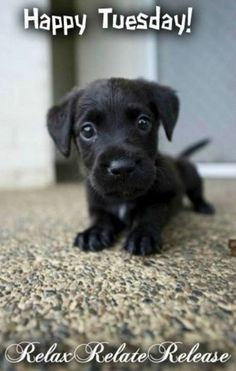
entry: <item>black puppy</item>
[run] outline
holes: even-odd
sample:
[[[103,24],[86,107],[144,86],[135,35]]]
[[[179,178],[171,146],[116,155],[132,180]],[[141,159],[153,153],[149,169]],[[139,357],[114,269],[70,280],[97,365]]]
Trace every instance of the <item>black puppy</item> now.
[[[124,248],[131,253],[144,255],[161,251],[161,232],[171,213],[181,205],[182,196],[186,194],[192,203],[195,211],[204,214],[211,214],[215,211],[212,206],[204,200],[202,182],[195,167],[187,161],[186,157],[196,150],[205,145],[207,141],[203,141],[184,152],[176,160],[162,155],[158,152],[158,130],[161,122],[170,141],[177,120],[179,108],[179,102],[175,93],[171,88],[143,80],[132,80],[117,78],[96,80],[83,90],[76,88],[65,97],[61,103],[51,108],[48,113],[48,129],[57,146],[64,156],[69,156],[71,139],[73,139],[87,170],[87,189],[89,210],[92,220],[92,226],[83,232],[78,234],[73,244],[86,251],[97,251],[112,245],[116,237],[124,228],[128,228],[128,233]]]

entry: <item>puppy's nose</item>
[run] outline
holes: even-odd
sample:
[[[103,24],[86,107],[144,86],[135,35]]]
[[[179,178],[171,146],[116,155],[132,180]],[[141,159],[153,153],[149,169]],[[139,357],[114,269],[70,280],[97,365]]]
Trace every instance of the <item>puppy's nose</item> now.
[[[120,160],[115,160],[111,161],[111,162],[107,169],[110,174],[114,176],[127,175],[133,172],[135,168],[135,162],[129,159],[118,159]]]

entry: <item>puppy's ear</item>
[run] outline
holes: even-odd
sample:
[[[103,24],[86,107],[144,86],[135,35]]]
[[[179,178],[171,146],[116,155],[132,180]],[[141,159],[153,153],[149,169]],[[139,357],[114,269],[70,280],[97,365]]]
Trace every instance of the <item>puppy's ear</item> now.
[[[76,104],[78,100],[82,93],[83,92],[79,88],[75,88],[65,96],[62,99],[59,104],[56,105],[49,109],[47,116],[47,125],[49,132],[55,143],[57,147],[64,156],[68,157],[70,153],[70,148],[72,133],[72,129],[75,118]]]
[[[148,83],[148,89],[150,96],[152,105],[157,113],[164,128],[167,137],[169,141],[171,141],[173,132],[177,121],[179,110],[179,100],[174,90],[168,87],[152,82]]]

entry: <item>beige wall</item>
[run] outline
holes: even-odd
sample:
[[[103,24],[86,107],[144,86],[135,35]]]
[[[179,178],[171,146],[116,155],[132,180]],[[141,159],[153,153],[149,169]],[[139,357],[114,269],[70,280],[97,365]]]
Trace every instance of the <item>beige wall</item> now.
[[[43,32],[23,30],[23,7],[32,8],[32,2],[27,0],[8,0],[1,3],[0,21],[1,27],[0,39],[1,55],[0,64],[1,70],[0,93],[1,118],[0,129],[0,188],[38,187],[50,184],[54,179],[52,144],[46,130],[45,119],[46,111],[50,104],[50,52],[49,37]],[[48,1],[40,0],[40,7],[46,7]]]
[[[88,14],[88,26],[83,36],[77,39],[78,81],[82,86],[91,81],[97,78],[110,77],[126,77],[130,78],[143,77],[151,79],[157,79],[157,41],[155,33],[145,32],[138,32],[103,30],[101,26],[101,19],[96,12],[99,7],[118,7],[122,14],[133,11],[139,13],[142,9],[145,13],[150,5],[153,9],[154,0],[124,0],[114,1],[107,0],[103,1],[96,1],[96,7],[94,1],[79,1],[79,11]]]

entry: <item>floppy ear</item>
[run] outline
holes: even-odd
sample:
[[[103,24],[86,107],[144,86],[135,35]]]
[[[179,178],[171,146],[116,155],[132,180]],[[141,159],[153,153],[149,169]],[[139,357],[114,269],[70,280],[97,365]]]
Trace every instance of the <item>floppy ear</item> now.
[[[156,83],[148,83],[149,87],[149,92],[151,95],[151,101],[154,106],[157,113],[163,126],[167,137],[169,141],[171,141],[174,128],[176,124],[178,116],[179,110],[179,100],[174,90],[168,87]]]
[[[47,116],[47,125],[49,132],[55,143],[57,147],[64,156],[68,157],[70,153],[70,148],[73,124],[75,119],[75,115],[76,105],[78,99],[82,92],[79,88],[75,88],[64,97],[62,99],[59,104],[56,105],[49,109]]]

